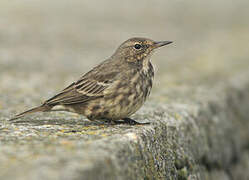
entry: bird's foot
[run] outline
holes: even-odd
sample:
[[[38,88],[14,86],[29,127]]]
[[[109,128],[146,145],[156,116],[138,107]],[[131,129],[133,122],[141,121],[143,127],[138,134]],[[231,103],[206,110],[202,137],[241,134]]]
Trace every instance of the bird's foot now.
[[[141,123],[134,120],[130,118],[125,118],[121,119],[124,120],[123,123],[131,125],[142,125],[151,124],[149,122]]]

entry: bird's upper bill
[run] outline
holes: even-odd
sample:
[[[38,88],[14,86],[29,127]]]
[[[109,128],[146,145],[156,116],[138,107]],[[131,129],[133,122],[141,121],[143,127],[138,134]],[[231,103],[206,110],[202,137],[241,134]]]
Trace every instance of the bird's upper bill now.
[[[164,46],[172,43],[172,41],[158,41],[154,43],[154,48],[156,48]]]

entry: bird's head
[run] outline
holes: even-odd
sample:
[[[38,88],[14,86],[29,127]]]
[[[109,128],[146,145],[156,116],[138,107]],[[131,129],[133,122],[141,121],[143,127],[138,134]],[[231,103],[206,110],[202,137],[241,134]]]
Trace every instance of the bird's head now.
[[[147,57],[151,55],[151,54],[154,50],[155,49],[166,45],[172,43],[172,41],[154,41],[150,39],[144,38],[131,38],[126,41],[119,46],[114,55],[124,59],[129,62],[134,62],[142,60]]]

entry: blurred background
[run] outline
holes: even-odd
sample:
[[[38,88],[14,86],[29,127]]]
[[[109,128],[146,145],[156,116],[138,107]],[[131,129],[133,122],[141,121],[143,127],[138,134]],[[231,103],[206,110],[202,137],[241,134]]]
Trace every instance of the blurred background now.
[[[153,55],[152,60],[156,68],[156,80],[153,91],[164,91],[167,87],[184,84],[192,85],[199,82],[201,75],[206,82],[211,78],[225,77],[231,69],[235,72],[243,67],[248,68],[249,44],[249,0],[213,0],[207,1],[185,0],[177,0],[173,1],[165,0],[152,1],[132,0],[121,1],[111,0],[107,1],[47,0],[40,1],[36,0],[0,0],[0,108],[4,114],[9,116],[9,110],[19,112],[32,105],[36,105],[60,90],[86,72],[91,68],[110,56],[122,42],[134,36],[150,38],[156,40],[166,40],[175,41],[172,45],[162,48]],[[152,92],[152,99],[159,95]]]

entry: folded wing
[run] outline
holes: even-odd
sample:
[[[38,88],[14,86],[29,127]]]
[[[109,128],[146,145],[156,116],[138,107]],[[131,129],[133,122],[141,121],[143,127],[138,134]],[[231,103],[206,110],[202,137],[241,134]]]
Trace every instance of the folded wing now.
[[[103,97],[104,95],[104,90],[108,88],[112,83],[112,80],[111,82],[108,76],[106,80],[104,77],[99,78],[85,77],[84,76],[78,81],[73,83],[62,91],[62,92],[56,95],[44,103],[45,104],[53,106],[56,105],[66,105],[82,103],[98,98]]]

